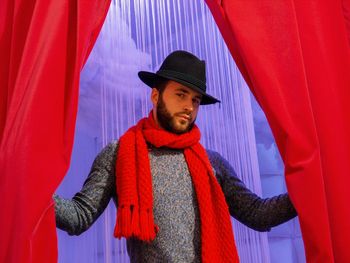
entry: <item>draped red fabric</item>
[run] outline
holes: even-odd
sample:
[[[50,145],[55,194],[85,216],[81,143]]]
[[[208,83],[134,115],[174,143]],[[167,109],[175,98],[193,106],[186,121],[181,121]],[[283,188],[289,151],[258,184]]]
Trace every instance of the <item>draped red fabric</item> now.
[[[350,102],[350,50],[349,39],[350,31],[349,22],[350,0],[318,1],[291,0],[287,1],[205,0],[209,7],[236,62],[249,86],[265,113],[271,127],[285,165],[285,174],[288,190],[298,213],[308,262],[350,262],[350,251],[348,247],[350,240],[350,208],[348,202],[350,179],[347,165],[350,163]]]
[[[56,231],[52,196],[66,172],[69,165],[75,125],[80,71],[96,39],[106,15],[110,0],[68,1],[24,0],[1,0],[0,6],[0,175],[1,214],[0,219],[0,262],[12,263],[35,262],[57,262]]]

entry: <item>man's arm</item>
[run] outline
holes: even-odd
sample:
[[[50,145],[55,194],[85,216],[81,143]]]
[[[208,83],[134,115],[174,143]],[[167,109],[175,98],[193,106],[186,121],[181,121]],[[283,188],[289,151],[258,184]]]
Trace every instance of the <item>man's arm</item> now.
[[[106,146],[95,159],[90,172],[80,192],[79,192],[71,199],[65,199],[54,194],[56,221],[57,227],[67,232],[71,235],[78,235],[87,230],[99,217],[107,206],[111,198],[115,196],[115,164],[117,143],[113,142]]]
[[[297,216],[296,211],[289,198],[288,194],[282,194],[275,197],[263,199],[251,192],[237,176],[232,166],[222,156],[215,152],[211,151],[207,151],[211,163],[216,173],[216,176],[221,186],[227,202],[231,215],[239,221],[249,227],[258,231],[269,231],[271,227],[273,227],[283,223]]]

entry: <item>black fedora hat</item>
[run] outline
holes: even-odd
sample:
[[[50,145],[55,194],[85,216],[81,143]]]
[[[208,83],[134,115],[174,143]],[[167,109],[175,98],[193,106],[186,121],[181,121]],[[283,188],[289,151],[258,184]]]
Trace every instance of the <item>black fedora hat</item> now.
[[[163,62],[159,70],[155,73],[143,71],[138,72],[139,78],[147,85],[152,88],[154,88],[157,81],[162,78],[173,80],[182,84],[198,92],[203,96],[201,101],[201,105],[213,104],[221,101],[206,93],[206,82],[205,61],[201,60],[192,54],[186,51],[178,50],[180,51],[175,51],[168,55]]]

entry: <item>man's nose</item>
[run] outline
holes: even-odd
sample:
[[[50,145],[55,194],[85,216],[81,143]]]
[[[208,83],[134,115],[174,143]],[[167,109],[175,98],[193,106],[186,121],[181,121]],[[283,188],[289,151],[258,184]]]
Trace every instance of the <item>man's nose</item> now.
[[[194,107],[193,102],[191,99],[190,101],[186,101],[186,103],[184,107],[185,110],[191,113],[192,111],[193,113]]]

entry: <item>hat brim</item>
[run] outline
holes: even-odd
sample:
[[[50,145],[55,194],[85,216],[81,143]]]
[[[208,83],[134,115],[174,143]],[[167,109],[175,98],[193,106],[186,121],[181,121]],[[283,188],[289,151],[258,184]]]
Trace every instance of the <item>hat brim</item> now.
[[[196,86],[191,83],[175,77],[163,76],[161,74],[157,74],[152,72],[143,71],[139,71],[138,74],[139,78],[147,85],[152,88],[154,88],[157,81],[161,79],[166,79],[173,80],[182,84],[188,87],[201,94],[202,96],[201,105],[205,105],[214,104],[221,101],[206,93],[202,90]]]

